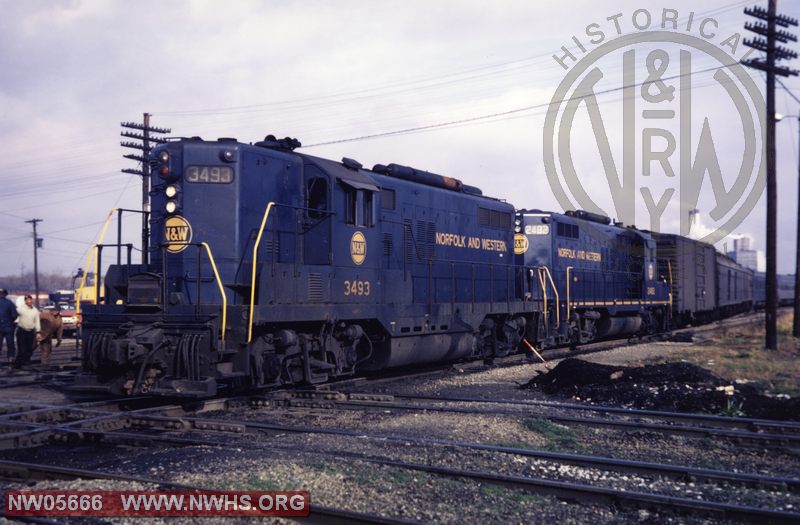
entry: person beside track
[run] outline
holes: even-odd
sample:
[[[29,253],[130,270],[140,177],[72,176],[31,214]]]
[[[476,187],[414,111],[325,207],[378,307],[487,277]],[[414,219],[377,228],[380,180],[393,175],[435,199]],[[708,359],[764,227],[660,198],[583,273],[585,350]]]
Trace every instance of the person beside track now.
[[[17,357],[13,363],[13,368],[20,368],[25,365],[29,364],[31,356],[40,338],[41,324],[39,310],[33,306],[33,299],[31,295],[24,296],[24,304],[20,305],[17,309],[18,316],[17,321],[17,341],[18,353]]]
[[[16,350],[14,338],[15,332],[15,322],[18,316],[17,309],[14,303],[7,298],[8,293],[6,289],[0,288],[0,355],[2,352],[3,341],[6,341],[8,362],[10,363],[16,356]]]

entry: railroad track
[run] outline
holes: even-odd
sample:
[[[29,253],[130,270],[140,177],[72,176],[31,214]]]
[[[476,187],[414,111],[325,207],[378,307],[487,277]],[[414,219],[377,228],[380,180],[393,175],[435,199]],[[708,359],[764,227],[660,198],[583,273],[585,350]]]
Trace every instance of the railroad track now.
[[[37,358],[32,360],[30,364],[21,369],[12,369],[9,362],[0,363],[0,389],[9,389],[32,386],[48,386],[57,387],[69,385],[73,380],[81,364],[71,340],[65,340],[65,344],[58,348],[54,349],[50,359],[50,365],[46,367],[42,366],[37,354]]]
[[[791,434],[800,433],[800,422],[771,420],[752,418],[722,416],[707,414],[626,408],[609,406],[549,401],[502,399],[492,399],[464,396],[443,396],[394,394],[387,397],[415,401],[423,401],[449,403],[463,403],[486,404],[505,406],[509,405],[513,406],[549,408],[569,411],[592,412],[638,418],[653,418],[673,422],[690,422],[712,427],[744,429],[754,431],[770,432]],[[370,396],[370,393],[363,393],[364,396]],[[380,393],[375,400],[380,400]]]
[[[487,400],[478,398],[372,394],[328,392],[290,392],[282,398],[265,397],[262,404],[276,407],[375,411],[379,412],[394,411],[420,412],[425,411],[486,415],[506,415],[545,420],[562,424],[601,427],[631,431],[646,431],[699,438],[708,437],[769,448],[800,449],[800,423],[746,418],[726,418],[710,415],[642,410],[548,402],[529,402],[509,400]],[[606,418],[566,415],[556,410],[596,412],[612,415],[616,418]],[[455,403],[464,403],[496,405],[492,407],[451,406]],[[547,408],[549,412],[531,412],[530,407]]]
[[[115,444],[238,447],[243,445],[237,441],[190,437],[192,433],[246,437],[247,434],[272,435],[287,433],[323,434],[363,439],[379,442],[412,443],[418,447],[442,446],[451,448],[513,455],[616,472],[633,473],[637,475],[784,491],[800,493],[800,479],[774,477],[591,456],[586,456],[419,437],[316,427],[285,425],[246,420],[206,418],[196,416],[204,412],[234,409],[265,401],[240,398],[214,400],[192,409],[177,405],[144,408],[124,413],[82,406],[77,409],[91,412],[93,417],[63,422],[29,423],[52,439],[57,436],[59,441],[80,440],[97,440]],[[335,456],[381,465],[477,482],[554,495],[563,498],[611,503],[636,508],[667,510],[707,517],[733,519],[742,521],[787,523],[800,521],[800,514],[732,504],[629,491],[550,479],[502,475],[486,472],[424,465],[337,451]],[[255,447],[276,450],[259,440]]]
[[[106,432],[79,430],[85,435],[94,435],[97,439],[113,443],[136,444],[159,444],[175,446],[213,446],[231,448],[243,447],[243,443],[236,441],[170,435],[176,431],[187,432],[191,430],[218,436],[233,434],[243,437],[248,431],[262,435],[265,430],[274,433],[296,432],[318,434],[331,434],[381,442],[410,443],[421,447],[442,446],[530,457],[586,467],[675,479],[800,493],[800,480],[631,461],[556,453],[453,441],[371,433],[270,424],[250,421],[205,419],[196,417],[173,417],[153,415],[138,415],[131,420],[131,427],[140,432]],[[336,451],[337,460],[358,461],[393,468],[423,472],[443,477],[455,478],[574,500],[619,505],[629,508],[677,512],[711,518],[751,522],[796,523],[800,514],[712,501],[702,501],[686,498],[589,485],[582,483],[523,476],[502,475],[489,472],[434,466]],[[261,438],[258,443],[247,445],[266,450],[300,452],[295,448],[266,445]],[[145,434],[142,430],[168,432],[162,435]],[[4,471],[0,461],[0,475]]]
[[[264,436],[292,433],[331,435],[363,439],[375,442],[411,443],[420,448],[439,446],[455,449],[527,457],[543,461],[641,476],[800,493],[800,480],[796,479],[616,459],[428,438],[326,428],[276,424],[265,422],[200,416],[205,413],[253,406],[295,408],[360,410],[425,411],[540,417],[567,424],[581,424],[643,430],[643,420],[659,420],[649,430],[700,436],[720,437],[767,446],[798,448],[800,424],[750,419],[638,410],[588,405],[522,400],[400,395],[388,396],[351,392],[347,397],[330,389],[341,387],[358,387],[409,379],[409,374],[400,374],[394,377],[375,379],[358,378],[324,386],[313,393],[297,392],[272,393],[257,397],[233,397],[178,404],[148,403],[130,398],[128,407],[120,406],[120,400],[104,400],[58,405],[0,402],[0,449],[42,445],[53,442],[94,441],[128,445],[203,446],[230,447],[250,434]],[[502,475],[491,472],[435,466],[340,451],[331,451],[333,456],[393,468],[424,472],[437,476],[462,479],[582,501],[588,500],[627,507],[663,510],[713,518],[757,522],[800,523],[800,514],[714,501],[699,501],[662,494],[642,493],[552,479]],[[615,341],[596,343],[578,352],[568,351],[567,355],[604,351],[627,343]],[[610,423],[599,418],[565,415],[582,411],[620,418],[619,422]],[[411,377],[431,376],[453,369],[452,364],[432,370],[415,371]],[[515,355],[505,359],[499,366],[518,366],[525,356]],[[400,521],[355,521],[352,515],[340,523],[408,523]],[[756,322],[751,317],[727,321],[729,327]],[[299,451],[265,444],[261,440],[254,446],[268,450]],[[559,410],[561,414],[530,414],[533,409]],[[213,437],[226,436],[224,440],[195,437],[197,433]],[[482,366],[458,364],[463,368],[486,369]],[[717,324],[701,327],[707,332],[717,329]],[[319,522],[331,523],[336,518],[331,515]],[[4,476],[4,462],[0,462],[0,476]]]
[[[209,491],[218,490],[211,487],[202,487],[152,478],[93,470],[62,467],[31,463],[0,460],[0,477],[9,481],[47,480],[98,479],[121,481],[128,481],[151,485],[164,489],[199,491]],[[410,525],[416,522],[382,516],[375,514],[363,513],[312,504],[309,516],[302,519],[304,523],[312,523],[342,525],[350,524],[361,525]]]
[[[25,410],[0,416],[0,425],[10,425],[41,436],[35,443],[41,444],[51,440],[66,441],[87,436],[102,438],[105,433],[110,437],[141,438],[139,442],[160,441],[159,436],[146,436],[120,432],[124,430],[153,430],[165,432],[211,431],[241,435],[266,431],[362,436],[367,435],[375,439],[395,439],[391,436],[336,429],[267,423],[244,420],[196,417],[199,413],[233,410],[247,406],[263,407],[275,400],[260,398],[228,398],[209,401],[188,408],[184,405],[170,405],[144,406],[136,410],[118,411],[118,401],[91,402],[64,407],[59,405],[39,407],[35,410]],[[584,456],[509,447],[475,444],[446,440],[429,440],[422,443],[444,444],[481,450],[517,454],[544,459],[552,459],[576,465],[620,469],[641,474],[656,474],[673,479],[721,480],[728,483],[749,486],[782,486],[793,492],[800,492],[800,481],[789,478],[733,473],[712,470],[615,459],[606,457]],[[402,435],[396,439],[408,440],[414,438]],[[385,403],[376,402],[375,407],[386,407]],[[21,416],[23,420],[13,420],[13,416]],[[317,408],[324,405],[316,403],[312,407]],[[308,404],[301,404],[301,408],[309,408]],[[497,414],[491,409],[487,414]],[[515,416],[527,414],[514,412]],[[649,415],[656,411],[644,411]],[[140,401],[151,401],[143,397]],[[175,442],[171,437],[167,442]],[[182,444],[194,443],[190,440]]]

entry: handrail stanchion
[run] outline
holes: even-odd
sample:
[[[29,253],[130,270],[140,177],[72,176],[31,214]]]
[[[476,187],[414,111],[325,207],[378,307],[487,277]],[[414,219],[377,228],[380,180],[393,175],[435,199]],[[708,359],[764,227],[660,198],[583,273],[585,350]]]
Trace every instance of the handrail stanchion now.
[[[566,316],[567,322],[569,322],[570,314],[570,273],[573,268],[572,266],[567,266],[566,271]]]
[[[669,277],[670,290],[668,295],[670,311],[670,315],[671,315],[673,304],[673,276],[671,262],[668,258],[667,261]]]
[[[221,335],[222,349],[225,350],[225,338],[227,318],[227,298],[212,253],[209,245],[205,242],[199,243],[206,249],[217,284],[221,295],[223,307],[222,308],[222,324]]]
[[[200,284],[201,280],[201,259],[202,251],[198,245],[196,252],[196,284],[195,307],[195,315],[199,315],[200,298],[201,288]]]
[[[122,224],[122,213],[123,213],[122,209],[117,209],[117,218],[118,222],[117,229],[117,264],[120,265],[121,263],[121,246]]]
[[[556,324],[556,328],[560,328],[560,300],[557,288],[553,279],[550,271],[547,266],[539,267],[543,272],[549,281],[553,290],[555,297]],[[543,289],[546,283],[543,276],[541,277],[542,283]]]
[[[162,272],[161,291],[162,311],[164,315],[166,315],[168,306],[167,295],[167,285],[168,281],[167,268],[167,257],[168,251],[166,245],[162,245]]]
[[[542,291],[542,296],[543,312],[545,323],[549,328],[548,315],[547,294],[546,289],[546,285],[543,274],[543,270],[540,266],[537,270],[537,276],[539,280]]]
[[[255,298],[256,278],[258,250],[263,233],[265,227],[271,210],[275,204],[274,202],[269,202],[265,210],[256,240],[253,251],[251,289],[248,329],[248,337],[247,341],[249,344],[252,340],[252,334]],[[275,240],[273,237],[273,248],[275,244]]]

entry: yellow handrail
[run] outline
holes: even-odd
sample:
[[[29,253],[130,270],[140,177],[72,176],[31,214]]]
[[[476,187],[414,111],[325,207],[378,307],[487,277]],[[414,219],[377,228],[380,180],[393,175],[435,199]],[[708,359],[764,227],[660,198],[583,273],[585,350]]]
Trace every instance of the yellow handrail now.
[[[95,298],[98,300],[100,276],[98,275],[97,258],[98,247],[102,242],[103,240],[113,215],[118,209],[116,208],[112,208],[109,213],[102,229],[97,243],[93,245],[87,257],[87,260],[85,266],[86,270],[82,276],[79,289],[83,289],[87,278],[92,259],[94,259],[95,290]],[[76,316],[80,314],[80,297],[78,297],[76,301]]]
[[[569,265],[566,269],[566,318],[569,323],[570,317],[570,271],[574,268]]]
[[[548,321],[547,301],[546,284],[543,273],[542,268],[538,266],[537,271],[537,275],[541,285],[543,294],[543,313],[545,320],[546,325]]]
[[[250,343],[252,339],[252,334],[255,294],[255,289],[257,266],[257,262],[258,250],[262,235],[267,222],[270,211],[275,204],[274,202],[269,202],[265,210],[259,230],[254,246],[252,268],[250,306],[248,332],[248,337],[247,342]]]
[[[209,245],[205,242],[201,242],[201,245],[205,248],[208,255],[217,284],[221,294],[223,307],[222,310],[222,327],[221,331],[222,349],[225,350],[225,339],[227,316],[227,300],[223,285],[221,280]],[[199,303],[199,296],[197,300]],[[198,274],[198,280],[200,277]]]
[[[557,323],[556,328],[560,328],[560,301],[558,292],[550,271],[548,267],[543,266],[544,272],[545,272],[554,291],[555,296],[556,300],[555,305],[556,303],[556,313]]]
[[[672,311],[673,301],[673,278],[671,264],[671,260],[667,259],[669,278],[670,289],[669,292],[668,296],[669,300],[670,312]]]

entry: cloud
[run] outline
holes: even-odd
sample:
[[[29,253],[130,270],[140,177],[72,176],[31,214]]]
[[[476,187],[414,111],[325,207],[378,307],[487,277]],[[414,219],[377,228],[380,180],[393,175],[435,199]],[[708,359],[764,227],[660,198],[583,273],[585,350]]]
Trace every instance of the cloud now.
[[[39,215],[46,241],[42,269],[71,272],[98,231],[100,222],[114,203],[131,208],[140,207],[140,180],[119,173],[120,168],[136,166],[120,156],[129,152],[119,147],[119,121],[140,120],[143,112],[153,113],[153,125],[171,127],[175,136],[236,137],[245,142],[259,140],[268,133],[295,136],[310,144],[459,120],[548,102],[565,73],[550,56],[583,32],[586,25],[622,11],[628,18],[640,3],[623,1],[612,9],[591,1],[549,4],[546,12],[536,3],[519,0],[492,7],[481,1],[282,1],[240,0],[221,4],[215,1],[5,1],[0,1],[0,68],[4,73],[0,86],[0,169],[5,194],[0,196],[0,210],[24,217]],[[543,109],[430,131],[310,148],[309,153],[334,158],[353,157],[366,164],[397,162],[452,176],[521,207],[559,209],[543,173]],[[788,154],[794,123],[778,125],[781,239],[793,239],[796,178],[795,157]],[[603,176],[590,128],[584,122],[575,130],[576,164],[601,205],[611,206],[610,197],[596,179]],[[8,256],[0,258],[0,274],[17,271],[29,253],[26,224],[4,214]],[[723,163],[737,151],[734,128],[726,123],[723,109],[708,89],[700,89],[694,104],[721,119],[719,143]],[[721,2],[703,9],[726,8],[719,18],[726,30],[741,27],[741,12]],[[741,226],[741,231],[763,232],[762,202]],[[792,245],[782,240],[780,263],[790,270]],[[619,109],[618,97],[610,96],[604,103],[610,116]],[[778,96],[778,110],[793,115],[797,109]],[[695,7],[683,0],[675,6],[684,16]],[[609,115],[610,136],[616,140],[621,130]],[[132,241],[139,235],[134,224],[123,233]],[[608,81],[617,82],[620,68],[610,68]],[[754,245],[763,248],[763,235],[754,234]],[[702,201],[698,206],[705,215],[712,208]]]

